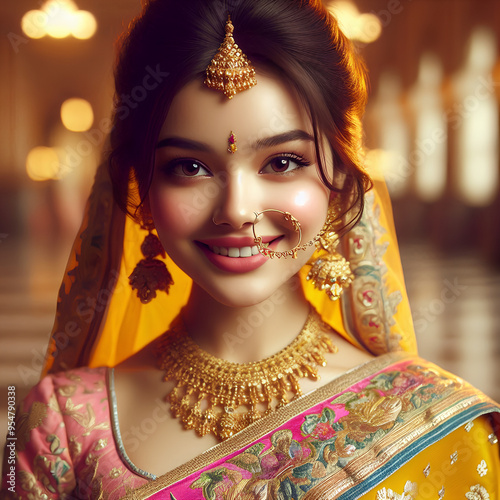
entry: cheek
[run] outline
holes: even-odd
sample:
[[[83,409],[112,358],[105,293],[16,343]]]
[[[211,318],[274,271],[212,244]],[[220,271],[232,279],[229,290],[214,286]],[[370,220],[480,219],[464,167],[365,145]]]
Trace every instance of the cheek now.
[[[192,193],[178,189],[152,189],[149,196],[149,201],[155,226],[162,240],[162,235],[175,235],[179,237],[186,236],[201,226],[205,216],[202,207],[197,207],[193,202],[193,198]]]
[[[308,239],[312,238],[321,228],[324,222],[328,207],[330,191],[321,183],[315,182],[302,183],[300,188],[288,193],[283,193],[283,196],[275,196],[275,203],[277,208],[282,207],[291,213],[300,222],[304,236]]]

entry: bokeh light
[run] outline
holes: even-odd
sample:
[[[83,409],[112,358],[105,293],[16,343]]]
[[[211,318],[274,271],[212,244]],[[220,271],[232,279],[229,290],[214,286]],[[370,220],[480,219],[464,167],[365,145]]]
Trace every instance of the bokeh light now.
[[[357,7],[351,1],[345,0],[338,0],[329,4],[328,8],[337,19],[340,27],[344,33],[349,39],[368,44],[373,42],[380,37],[382,30],[382,25],[380,19],[375,14],[367,13],[360,13]]]
[[[32,180],[39,181],[43,181],[58,178],[59,170],[59,158],[57,150],[54,148],[39,146],[34,148],[28,153],[26,161],[26,170],[28,175]]]
[[[29,10],[23,17],[21,23],[22,29],[26,36],[36,39],[48,36],[59,39],[72,36],[78,39],[86,39],[90,38],[95,34],[97,27],[97,23],[95,17],[88,11],[80,10],[72,0],[49,0],[38,10]]]
[[[60,113],[62,122],[68,130],[76,132],[82,132],[90,129],[94,120],[94,115],[92,107],[90,103],[84,99],[78,98],[70,98],[63,102]]]

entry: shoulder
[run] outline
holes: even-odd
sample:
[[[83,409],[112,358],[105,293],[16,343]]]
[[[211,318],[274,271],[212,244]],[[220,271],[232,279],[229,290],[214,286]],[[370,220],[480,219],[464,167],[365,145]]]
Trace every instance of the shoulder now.
[[[36,402],[48,403],[55,398],[57,400],[73,396],[79,393],[91,393],[100,392],[104,390],[106,386],[106,377],[107,369],[103,367],[93,369],[84,367],[66,371],[49,374],[44,377],[30,390],[23,403],[23,406],[31,405]]]

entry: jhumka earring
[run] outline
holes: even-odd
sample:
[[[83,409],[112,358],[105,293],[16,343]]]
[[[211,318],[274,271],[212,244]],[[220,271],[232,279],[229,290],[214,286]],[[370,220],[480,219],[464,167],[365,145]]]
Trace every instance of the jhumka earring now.
[[[334,229],[339,215],[339,207],[335,204],[330,202],[326,221],[320,233],[315,239],[317,248],[322,251],[318,258],[314,261],[306,279],[312,283],[316,289],[323,290],[331,300],[337,300],[345,289],[352,283],[354,276],[351,271],[349,262],[336,251],[339,241],[338,236]]]
[[[257,84],[254,68],[235,42],[233,35],[234,28],[229,15],[225,28],[225,38],[206,70],[206,76],[204,83],[207,87],[222,91],[230,100],[238,93],[251,88]]]
[[[143,304],[149,303],[157,294],[157,290],[168,292],[170,287],[173,283],[173,279],[164,262],[154,257],[161,255],[164,259],[166,254],[158,237],[152,233],[153,227],[153,221],[149,220],[141,225],[142,229],[148,230],[148,234],[141,245],[141,251],[145,258],[139,261],[129,278],[129,282],[132,288],[137,290],[137,295]]]

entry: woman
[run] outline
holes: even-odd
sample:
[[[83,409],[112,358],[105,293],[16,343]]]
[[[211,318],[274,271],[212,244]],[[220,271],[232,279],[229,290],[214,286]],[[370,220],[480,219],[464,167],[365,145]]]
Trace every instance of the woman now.
[[[366,91],[363,69],[335,22],[317,1],[249,0],[232,2],[152,0],[124,37],[116,73],[116,98],[108,177],[104,167],[99,172],[63,286],[47,366],[49,372],[27,398],[17,416],[17,468],[12,497],[41,498],[164,498],[168,499],[429,498],[498,498],[499,476],[497,406],[464,382],[417,357],[384,183],[374,178],[374,190],[360,163],[360,122]],[[338,234],[343,234],[342,249],[352,267],[337,253]]]

